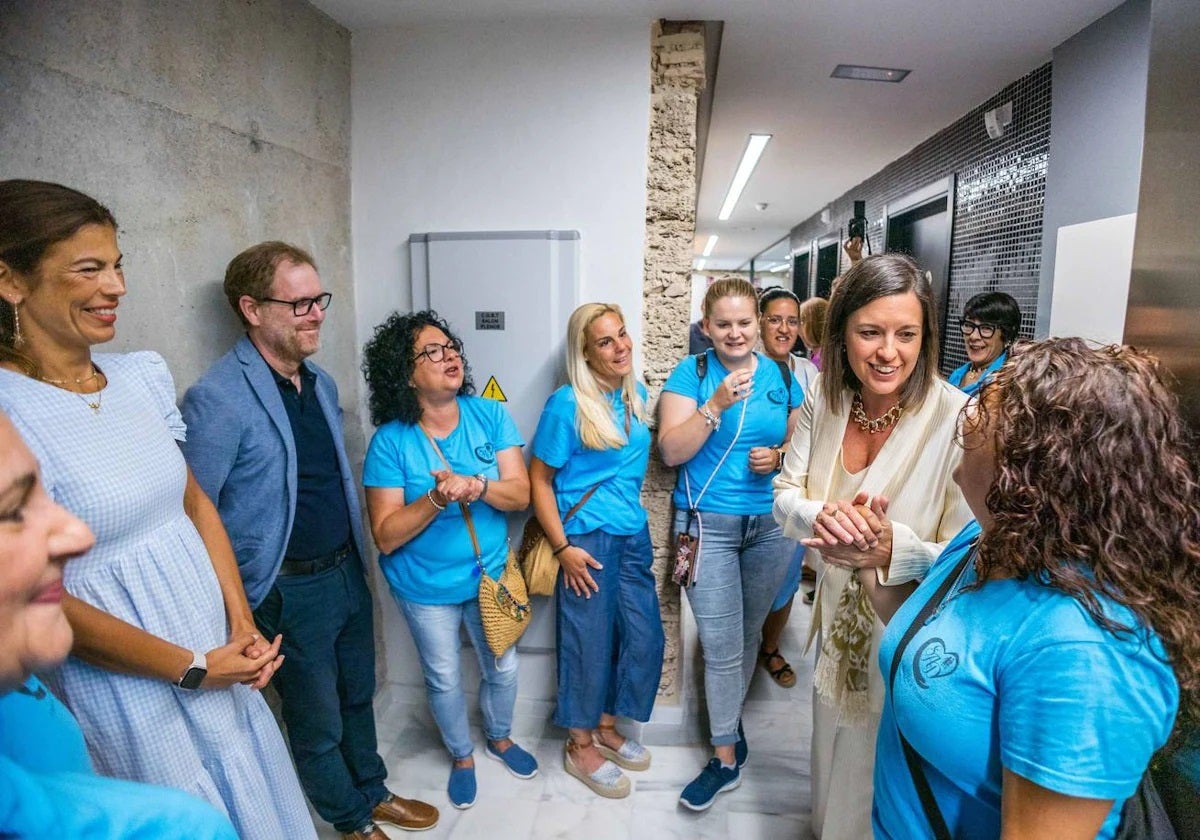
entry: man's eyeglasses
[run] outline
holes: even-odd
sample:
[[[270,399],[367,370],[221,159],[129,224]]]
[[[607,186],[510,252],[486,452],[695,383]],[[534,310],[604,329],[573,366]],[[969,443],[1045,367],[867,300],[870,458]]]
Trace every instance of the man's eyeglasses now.
[[[960,323],[960,331],[964,337],[970,336],[972,332],[977,331],[981,339],[989,339],[994,336],[997,328],[996,325],[975,322],[964,319]]]
[[[414,356],[414,361],[419,360],[422,356],[426,357],[429,361],[435,363],[443,361],[447,351],[451,351],[456,355],[461,356],[462,352],[462,346],[460,342],[455,339],[446,344],[431,344],[427,345]]]
[[[783,316],[775,315],[766,316],[766,321],[769,326],[777,328],[782,324],[786,322],[789,327],[796,328],[799,326],[800,322],[799,318],[784,318]]]
[[[295,316],[302,317],[310,313],[314,305],[322,311],[327,309],[331,301],[331,293],[325,292],[315,297],[286,300],[267,298],[258,298],[259,302],[267,302],[291,306]]]

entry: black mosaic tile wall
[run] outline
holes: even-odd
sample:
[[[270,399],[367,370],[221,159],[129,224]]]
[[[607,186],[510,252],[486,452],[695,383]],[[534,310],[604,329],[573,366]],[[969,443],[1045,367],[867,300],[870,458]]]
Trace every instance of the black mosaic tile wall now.
[[[1050,136],[1051,92],[1051,64],[1047,64],[1014,83],[831,203],[832,222],[843,227],[853,213],[853,200],[865,200],[869,236],[877,252],[882,249],[884,206],[951,174],[957,175],[949,278],[947,334],[942,337],[944,374],[967,361],[961,335],[954,329],[967,299],[982,291],[1004,291],[1016,298],[1022,313],[1021,336],[1034,336],[1040,271],[1046,170]],[[1000,140],[989,139],[984,124],[984,112],[1012,100],[1014,120]],[[791,231],[792,250],[807,249],[812,240],[829,234],[831,225],[822,224],[818,213]],[[847,267],[844,254],[840,254],[842,271]]]

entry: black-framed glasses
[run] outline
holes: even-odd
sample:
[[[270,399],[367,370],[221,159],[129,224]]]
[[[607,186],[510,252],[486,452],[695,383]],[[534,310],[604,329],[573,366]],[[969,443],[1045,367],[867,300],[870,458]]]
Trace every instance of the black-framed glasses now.
[[[447,351],[452,351],[455,355],[462,356],[462,343],[456,340],[452,340],[445,344],[439,344],[435,343],[427,345],[414,356],[414,361],[419,360],[422,356],[426,357],[429,361],[435,363],[443,361]]]
[[[314,306],[323,311],[330,305],[332,293],[326,292],[315,297],[286,300],[267,298],[258,298],[259,302],[267,302],[291,306],[295,316],[300,317],[308,315]]]
[[[978,332],[981,339],[989,339],[994,336],[997,326],[993,324],[980,323],[968,320],[964,318],[960,323],[960,331],[964,337],[970,336],[972,332]]]

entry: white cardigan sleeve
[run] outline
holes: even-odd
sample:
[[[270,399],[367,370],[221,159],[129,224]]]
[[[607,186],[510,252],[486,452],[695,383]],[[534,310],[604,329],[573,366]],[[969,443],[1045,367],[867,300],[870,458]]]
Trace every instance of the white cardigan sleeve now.
[[[893,542],[892,559],[889,567],[879,570],[878,579],[882,585],[896,585],[922,579],[929,568],[949,542],[973,517],[958,485],[953,481],[952,474],[962,457],[962,450],[956,442],[957,414],[961,402],[956,391],[949,398],[936,402],[940,416],[934,418],[939,426],[930,436],[918,467],[904,482],[901,493],[927,494],[932,490],[937,494],[926,507],[906,518],[906,524],[893,520]],[[939,457],[927,457],[937,452]]]

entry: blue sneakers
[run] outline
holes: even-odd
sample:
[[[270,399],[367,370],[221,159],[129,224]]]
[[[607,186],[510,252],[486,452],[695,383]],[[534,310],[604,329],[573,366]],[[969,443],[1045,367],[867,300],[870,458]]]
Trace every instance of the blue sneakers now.
[[[534,757],[514,742],[503,752],[496,750],[491,741],[487,741],[486,754],[490,757],[504,764],[510,773],[518,778],[525,779],[533,778],[538,773],[538,764]]]
[[[680,804],[694,811],[705,811],[710,807],[718,794],[737,788],[740,784],[740,772],[737,767],[729,768],[723,767],[719,759],[714,756],[694,780],[685,787],[680,797]]]
[[[468,809],[475,804],[477,793],[477,786],[474,766],[462,767],[452,765],[451,771],[448,783],[448,796],[452,805],[456,808],[462,810]]]
[[[744,767],[748,760],[748,745],[741,720],[739,719],[737,730],[738,739],[735,745],[735,758],[736,766],[739,770]]]

